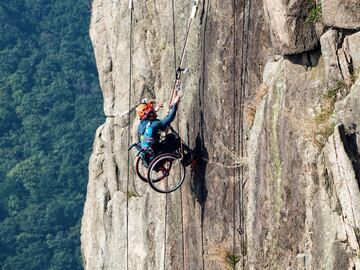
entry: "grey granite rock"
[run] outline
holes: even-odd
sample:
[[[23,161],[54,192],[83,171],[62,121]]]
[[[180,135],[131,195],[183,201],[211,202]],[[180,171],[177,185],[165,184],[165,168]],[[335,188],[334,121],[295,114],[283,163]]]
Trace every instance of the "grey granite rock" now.
[[[338,56],[337,57],[338,44],[339,34],[337,30],[329,30],[324,34],[322,35],[320,41],[321,45],[321,49],[324,60],[325,66],[325,75],[330,85],[336,84],[337,81],[342,80],[342,77],[339,65]]]
[[[294,54],[312,50],[318,46],[318,40],[314,24],[306,21],[307,16],[310,11],[310,7],[307,1],[299,0],[286,1],[280,0],[264,0],[264,5],[266,17],[269,23],[270,27],[272,43],[278,53],[284,55]]]
[[[244,5],[239,2],[199,1],[199,10],[190,32],[184,65],[192,68],[192,73],[183,76],[184,95],[181,101],[175,128],[179,125],[181,137],[201,155],[196,167],[187,169],[187,177],[181,190],[166,196],[156,193],[145,183],[137,179],[131,163],[136,153],[128,153],[128,143],[137,141],[136,129],[139,122],[134,112],[135,105],[145,96],[167,103],[174,83],[174,56],[172,14],[172,2],[167,0],[147,1],[134,1],[131,94],[129,94],[130,14],[127,0],[94,0],[90,30],[104,97],[104,110],[107,120],[97,131],[89,164],[89,180],[81,230],[81,246],[85,269],[134,270],[157,269],[360,269],[358,240],[359,234],[359,196],[358,181],[360,173],[359,142],[359,80],[352,84],[346,97],[336,103],[334,110],[329,113],[338,123],[332,136],[328,137],[333,127],[329,118],[318,124],[313,118],[322,112],[324,105],[324,94],[329,88],[329,82],[353,79],[359,48],[357,33],[342,39],[348,32],[330,29],[321,38],[321,50],[309,51],[317,47],[322,30],[315,31],[314,24],[304,23],[310,9],[306,1],[246,1]],[[174,1],[175,18],[176,62],[178,63],[185,35],[190,6],[188,2]],[[318,144],[320,127],[327,128],[328,133],[320,136],[323,144]],[[252,125],[244,125],[246,117],[254,117]],[[166,107],[158,113],[162,117],[168,112]],[[251,105],[253,116],[245,111]]]
[[[322,8],[322,18],[325,25],[333,27],[349,29],[356,29],[360,28],[360,0],[321,0]]]

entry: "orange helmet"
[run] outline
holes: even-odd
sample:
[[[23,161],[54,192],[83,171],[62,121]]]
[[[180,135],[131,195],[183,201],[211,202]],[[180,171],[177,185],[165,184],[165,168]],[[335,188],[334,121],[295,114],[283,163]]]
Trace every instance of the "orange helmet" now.
[[[153,103],[149,102],[145,103],[143,103],[137,106],[136,111],[137,114],[141,120],[142,120],[146,119],[149,113],[155,110],[154,109]]]

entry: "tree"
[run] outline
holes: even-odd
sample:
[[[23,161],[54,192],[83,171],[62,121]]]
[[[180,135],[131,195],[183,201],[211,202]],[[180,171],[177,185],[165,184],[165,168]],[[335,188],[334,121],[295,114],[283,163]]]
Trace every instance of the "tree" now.
[[[90,41],[88,35],[89,13],[87,0],[74,1],[68,0],[15,0],[0,2],[0,241],[0,269],[82,269],[79,243],[80,221],[85,196],[87,177],[87,165],[95,129],[103,122],[102,109],[102,96],[98,85],[96,68]]]

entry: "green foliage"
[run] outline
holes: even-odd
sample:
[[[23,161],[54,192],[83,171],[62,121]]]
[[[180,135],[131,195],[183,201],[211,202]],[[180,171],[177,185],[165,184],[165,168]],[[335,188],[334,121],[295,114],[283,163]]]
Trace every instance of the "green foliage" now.
[[[329,120],[333,113],[333,108],[329,106],[326,106],[322,108],[321,109],[315,116],[314,119],[315,123],[319,125],[324,123],[328,121]]]
[[[140,197],[138,193],[134,191],[128,191],[127,194],[127,198],[130,199],[132,197]]]
[[[334,130],[335,124],[332,119],[333,113],[334,115],[335,103],[337,100],[339,94],[346,86],[345,81],[338,80],[332,88],[328,89],[324,95],[324,100],[320,111],[316,114],[314,118],[314,122],[316,126],[316,135],[315,133],[316,138],[315,142],[321,149],[325,144],[327,138],[333,134]]]
[[[232,269],[235,269],[236,265],[240,262],[240,256],[239,256],[235,254],[228,254],[226,258],[226,260],[230,267],[231,265]]]
[[[346,85],[344,81],[342,80],[337,80],[336,79],[335,84],[332,88],[328,89],[324,96],[325,99],[333,103],[335,103],[336,100],[339,92],[345,88],[346,88]]]
[[[335,103],[337,99],[339,94],[346,86],[345,82],[340,80],[337,80],[332,88],[328,89],[324,95],[324,101],[321,109],[318,113],[314,118],[315,123],[319,125],[328,121],[331,117],[334,111]]]
[[[320,3],[318,4],[317,5],[316,0],[307,0],[308,5],[310,5],[310,10],[305,21],[307,23],[314,23],[320,21],[321,19],[322,8]]]
[[[90,14],[87,0],[72,1],[68,0],[57,1],[53,0],[14,0],[0,2],[0,269],[82,269],[80,251],[80,220],[84,203],[87,178],[87,165],[95,129],[103,121],[101,92],[98,86],[97,73],[88,32]]]

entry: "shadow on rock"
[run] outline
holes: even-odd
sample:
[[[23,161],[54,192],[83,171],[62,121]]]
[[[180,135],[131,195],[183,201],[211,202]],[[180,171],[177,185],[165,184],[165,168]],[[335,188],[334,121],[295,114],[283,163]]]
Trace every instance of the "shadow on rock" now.
[[[201,206],[201,218],[203,222],[204,216],[205,205],[206,201],[208,192],[206,186],[206,172],[208,156],[208,153],[204,145],[203,140],[199,133],[196,138],[195,145],[195,151],[198,158],[197,164],[193,168],[194,173],[192,178],[191,189],[192,192],[195,196],[197,201]]]
[[[318,48],[314,50],[309,52],[303,52],[305,53],[291,55],[285,56],[285,59],[287,59],[294,64],[309,67],[316,67],[319,61],[321,54],[321,50]]]
[[[357,129],[356,124],[353,124],[349,129],[351,130],[347,131],[346,131],[344,126],[343,125],[339,126],[339,129],[340,137],[343,143],[344,147],[345,150],[348,156],[351,161],[359,187],[360,187],[360,153],[358,148],[356,131]]]

